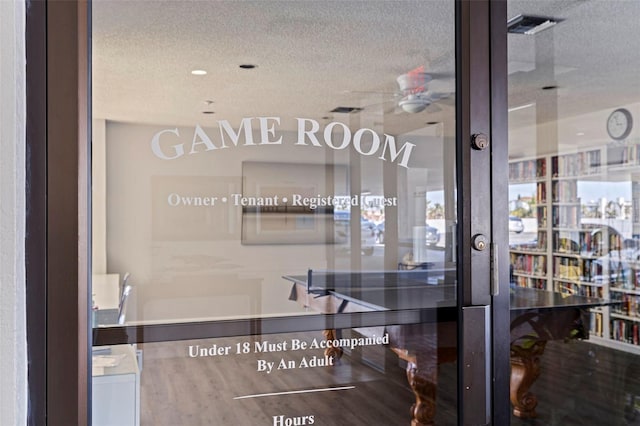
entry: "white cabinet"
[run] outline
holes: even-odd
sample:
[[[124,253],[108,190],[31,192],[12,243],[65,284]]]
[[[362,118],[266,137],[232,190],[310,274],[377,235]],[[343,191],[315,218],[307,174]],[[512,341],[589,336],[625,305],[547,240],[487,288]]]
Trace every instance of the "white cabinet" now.
[[[105,367],[103,371],[94,368],[92,386],[92,426],[138,426],[140,422],[140,372],[135,349],[130,345],[111,346],[110,355],[116,358],[121,358],[117,366],[111,367]]]

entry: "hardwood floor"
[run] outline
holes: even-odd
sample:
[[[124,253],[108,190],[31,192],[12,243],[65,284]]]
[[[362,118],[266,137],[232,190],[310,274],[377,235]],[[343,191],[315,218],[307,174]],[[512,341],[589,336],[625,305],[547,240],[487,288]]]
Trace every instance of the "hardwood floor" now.
[[[407,383],[404,367],[396,355],[383,347],[369,347],[344,356],[336,366],[273,371],[269,374],[257,371],[257,359],[278,363],[281,358],[299,363],[303,356],[324,358],[321,350],[294,351],[192,358],[188,356],[189,344],[208,348],[213,344],[233,347],[251,339],[244,337],[147,344],[143,345],[144,360],[141,381],[141,424],[150,426],[245,425],[273,425],[273,416],[300,417],[314,415],[315,425],[409,425],[414,396]],[[512,424],[517,426],[532,425],[640,425],[640,357],[585,342],[572,341],[567,343],[549,342],[542,360],[542,374],[531,390],[538,396],[537,419],[523,420],[512,417]],[[440,365],[435,425],[456,425],[456,367],[454,363]],[[355,385],[355,389],[237,399],[233,397],[276,392],[315,389]],[[315,337],[321,340],[322,332],[304,334],[263,336],[263,340],[278,342],[298,338],[308,341]],[[632,395],[637,402],[635,411],[630,408]]]
[[[395,354],[383,347],[370,348],[347,355],[335,366],[273,371],[269,374],[257,371],[257,359],[278,363],[281,358],[299,363],[304,355],[307,359],[314,355],[323,358],[322,350],[208,357],[191,358],[187,355],[189,345],[209,346],[213,343],[234,347],[238,342],[243,343],[248,338],[226,338],[195,342],[191,341],[148,344],[143,345],[144,360],[141,381],[141,425],[164,425],[273,425],[273,416],[298,417],[314,415],[315,425],[408,425],[410,421],[410,408],[414,401],[414,395],[408,385],[404,368]],[[437,424],[455,425],[455,381],[442,382],[438,402]],[[355,385],[355,389],[310,393],[271,396],[233,400],[238,396],[276,392],[337,387]],[[271,341],[282,341],[297,337],[303,340],[322,339],[322,332],[291,335],[263,336]],[[454,363],[448,366],[454,371]],[[455,377],[453,372],[445,376]],[[375,367],[366,364],[376,363]]]
[[[560,426],[585,425],[601,425],[605,426],[626,425],[640,425],[640,356],[604,347],[584,341],[570,341],[565,343],[558,340],[547,344],[541,365],[541,375],[532,388],[532,392],[538,396],[537,419],[531,420],[523,420],[512,417],[512,425],[556,425]],[[633,410],[631,401],[632,397],[636,401]]]

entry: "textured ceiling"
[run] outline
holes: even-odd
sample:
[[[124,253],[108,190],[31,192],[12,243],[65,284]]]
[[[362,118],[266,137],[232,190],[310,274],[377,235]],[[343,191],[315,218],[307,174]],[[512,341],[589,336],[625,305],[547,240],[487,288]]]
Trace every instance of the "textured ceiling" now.
[[[517,72],[510,74],[509,87],[510,106],[515,106],[534,101],[545,102],[545,98],[558,98],[562,116],[573,116],[600,109],[614,107],[640,101],[640,2],[633,0],[610,1],[602,0],[574,0],[570,1],[508,1],[508,15],[532,14],[564,19],[560,24],[535,36],[509,35],[508,54],[510,64],[523,62],[533,66],[530,72]],[[558,91],[541,91],[542,86],[559,85]]]
[[[536,106],[509,113],[510,129],[510,157],[514,158],[574,150],[578,147],[601,146],[610,142],[605,129],[606,116],[616,107],[631,106],[636,116],[640,116],[640,28],[640,2],[633,0],[608,1],[603,0],[539,1],[512,1],[507,2],[510,17],[522,14],[549,16],[564,20],[554,27],[535,36],[509,35],[508,52],[510,69],[509,82],[509,103],[511,108],[532,104]],[[556,90],[541,90],[545,86],[557,86]]]
[[[223,119],[233,122],[245,117],[262,116],[332,118],[331,109],[338,106],[365,107],[356,120],[373,123],[395,135],[423,127],[426,122],[451,120],[453,111],[450,105],[416,114],[396,113],[396,76],[421,65],[431,72],[454,74],[454,13],[452,1],[328,2],[289,2],[117,1],[97,0],[93,6],[93,48],[94,116],[120,121],[180,125],[207,124]],[[511,108],[536,102],[538,122],[561,119],[640,101],[640,2],[635,0],[606,1],[600,0],[543,1],[508,1],[509,17],[521,14],[547,15],[565,20],[558,25],[535,36],[509,35],[509,102]],[[531,124],[531,108],[509,114],[512,130]],[[437,90],[452,90],[452,80],[440,80]],[[190,75],[191,69],[207,69],[208,75],[199,77]],[[257,64],[256,70],[242,70],[240,64]],[[558,90],[543,91],[540,87],[557,84]],[[209,108],[214,115],[201,114]]]
[[[366,107],[367,112],[378,114],[393,107],[397,76],[418,66],[424,66],[431,71],[454,73],[454,11],[451,3],[435,2],[229,2],[126,2],[96,1],[93,12],[93,51],[94,115],[115,120],[188,125],[224,119],[232,121],[251,116],[306,117],[317,119],[331,115],[329,111],[338,106]],[[210,107],[216,114],[203,117],[207,99],[213,101]],[[197,77],[189,74],[194,68],[208,71],[206,76]],[[239,64],[257,64],[254,70],[239,69]],[[404,118],[414,120],[424,126],[425,116]]]

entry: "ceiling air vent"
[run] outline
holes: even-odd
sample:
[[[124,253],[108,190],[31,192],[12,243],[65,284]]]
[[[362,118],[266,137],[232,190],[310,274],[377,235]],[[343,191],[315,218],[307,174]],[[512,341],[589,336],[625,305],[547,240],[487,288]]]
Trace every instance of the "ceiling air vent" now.
[[[518,15],[507,21],[508,33],[531,35],[534,35],[557,24],[563,20],[549,17],[522,15]]]
[[[330,112],[335,113],[347,113],[358,112],[362,110],[362,108],[356,107],[347,107],[339,106],[330,111]]]

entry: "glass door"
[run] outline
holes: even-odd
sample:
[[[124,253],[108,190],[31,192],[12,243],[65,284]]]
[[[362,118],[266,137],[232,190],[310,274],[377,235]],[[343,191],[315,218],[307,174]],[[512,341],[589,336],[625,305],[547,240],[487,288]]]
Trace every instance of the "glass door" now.
[[[638,272],[640,228],[638,178],[640,169],[638,119],[640,115],[640,31],[635,23],[640,19],[640,8],[638,2],[533,2],[509,1],[509,233],[512,288],[537,295],[536,304],[512,304],[511,310],[523,319],[512,330],[512,365],[511,401],[514,405],[512,424],[598,424],[625,425],[638,424],[640,417],[640,324]]]
[[[461,46],[456,44],[456,4],[452,2],[124,2],[94,1],[92,13],[92,224],[93,363],[92,407],[93,425],[277,425],[443,425],[489,421],[490,293],[477,299],[459,271],[477,264],[488,277],[491,228],[475,235],[473,260],[470,252],[472,225],[466,210],[470,198],[489,195],[470,183],[469,143],[460,149],[460,102],[456,66]],[[478,402],[463,416],[458,400]],[[460,387],[462,369],[469,379]]]

